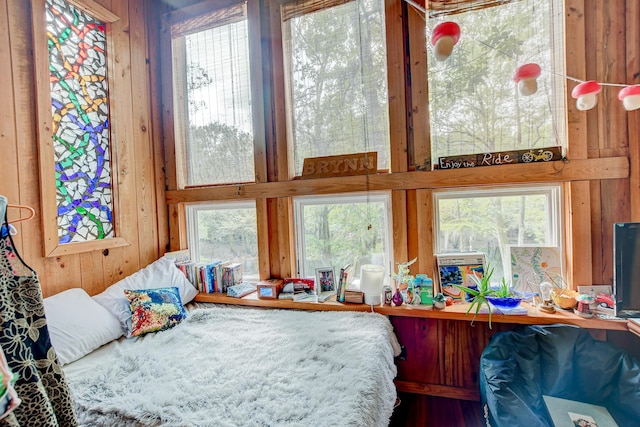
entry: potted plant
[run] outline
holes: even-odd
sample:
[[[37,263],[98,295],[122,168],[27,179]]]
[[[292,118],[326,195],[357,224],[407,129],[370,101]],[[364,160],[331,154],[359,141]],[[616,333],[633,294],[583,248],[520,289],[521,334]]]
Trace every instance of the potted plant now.
[[[469,307],[466,313],[474,312],[474,320],[484,304],[486,305],[489,316],[489,327],[491,328],[492,305],[498,308],[507,309],[511,309],[519,305],[521,300],[513,290],[505,278],[501,278],[500,285],[496,288],[492,288],[490,282],[494,270],[489,264],[487,267],[487,273],[480,277],[475,274],[471,277],[475,284],[474,288],[461,285],[453,285],[467,293],[469,303]]]
[[[493,274],[494,269],[488,266],[487,272],[482,277],[478,277],[474,272],[472,279],[476,285],[473,288],[458,284],[453,285],[466,293],[468,297],[467,300],[470,302],[469,307],[466,313],[468,313],[475,309],[474,314],[474,321],[482,306],[482,305],[486,305],[489,310],[489,325],[491,328],[491,314],[490,305],[487,298],[491,293],[490,280]]]

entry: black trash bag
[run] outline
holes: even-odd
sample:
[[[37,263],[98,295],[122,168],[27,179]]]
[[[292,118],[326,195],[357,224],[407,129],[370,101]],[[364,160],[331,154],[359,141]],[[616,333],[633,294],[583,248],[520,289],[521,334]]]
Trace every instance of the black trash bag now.
[[[622,350],[608,343],[596,340],[584,329],[567,325],[532,326],[519,326],[511,331],[495,334],[481,355],[480,370],[480,388],[485,419],[488,425],[495,427],[505,426],[550,427],[554,426],[543,399],[543,395],[578,401],[606,407],[620,427],[640,427],[640,363]]]

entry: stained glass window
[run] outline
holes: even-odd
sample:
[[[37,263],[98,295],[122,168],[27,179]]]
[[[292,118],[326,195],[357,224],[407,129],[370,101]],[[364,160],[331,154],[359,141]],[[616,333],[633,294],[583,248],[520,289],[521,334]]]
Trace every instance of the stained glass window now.
[[[49,57],[50,86],[53,118],[53,133],[58,231],[59,243],[81,242],[114,237],[110,152],[109,100],[108,95],[106,51],[106,24],[61,0],[46,0],[47,37]]]

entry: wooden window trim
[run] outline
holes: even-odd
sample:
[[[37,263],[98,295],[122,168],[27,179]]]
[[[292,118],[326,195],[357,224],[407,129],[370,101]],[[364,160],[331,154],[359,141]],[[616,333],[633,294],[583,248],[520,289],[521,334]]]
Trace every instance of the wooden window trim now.
[[[293,259],[292,255],[278,247],[277,233],[284,234],[278,225],[278,218],[271,218],[265,213],[278,203],[283,205],[291,196],[332,192],[345,193],[369,189],[406,190],[407,196],[403,205],[397,207],[408,212],[408,217],[404,224],[405,230],[417,222],[418,232],[417,243],[409,242],[409,259],[419,255],[419,271],[432,271],[433,258],[431,194],[433,189],[472,186],[509,185],[528,182],[555,182],[564,184],[565,203],[563,207],[567,265],[567,282],[573,285],[592,283],[592,270],[584,267],[592,256],[590,197],[592,193],[590,187],[602,180],[624,179],[633,174],[628,157],[623,155],[600,158],[587,158],[587,114],[575,112],[574,102],[567,102],[567,137],[570,160],[563,163],[502,166],[498,168],[430,171],[430,167],[416,168],[419,172],[410,171],[381,174],[367,178],[349,177],[328,178],[300,181],[286,175],[290,169],[280,166],[275,171],[273,165],[286,165],[287,155],[279,151],[287,142],[283,122],[285,113],[282,104],[282,47],[280,31],[281,6],[292,2],[287,0],[270,0],[262,11],[268,13],[261,17],[265,28],[262,35],[265,60],[264,83],[267,110],[263,112],[267,118],[270,170],[268,180],[246,184],[176,190],[175,185],[165,194],[169,207],[178,207],[180,203],[217,200],[255,199],[259,208],[258,219],[262,240],[273,239],[271,252],[268,244],[259,249],[261,272],[268,271],[275,277],[279,277],[278,263]],[[429,164],[430,155],[428,123],[428,89],[415,83],[421,75],[426,75],[426,49],[424,41],[424,19],[411,8],[407,8],[410,56],[404,57],[414,84],[406,83],[406,87],[411,90],[408,112],[402,111],[412,121],[407,124],[408,149],[413,151],[411,165]],[[586,79],[584,20],[584,0],[567,0],[559,17],[565,20],[567,32],[563,44],[568,74]],[[176,164],[167,160],[168,171]],[[181,235],[178,230],[173,229],[172,237]],[[399,247],[399,240],[394,236],[394,247]],[[426,0],[417,0],[423,6]],[[165,126],[173,126],[165,120]]]
[[[114,237],[106,239],[60,244],[58,239],[57,208],[55,188],[54,150],[52,135],[51,93],[49,78],[49,61],[46,40],[46,23],[45,0],[32,0],[32,11],[34,51],[35,80],[37,127],[40,173],[40,190],[44,257],[53,257],[131,245],[128,241],[118,235],[119,222],[118,189],[116,185],[112,185],[113,216]],[[103,21],[108,25],[119,20],[118,16],[91,0],[67,0],[70,4]],[[115,133],[112,129],[110,142],[112,183],[117,183],[117,157]],[[107,72],[107,78],[111,94],[114,93],[114,81]],[[107,56],[107,67],[109,71],[114,70],[112,55]],[[111,38],[107,36],[107,47],[109,53],[115,51]],[[111,102],[111,110],[118,108]]]

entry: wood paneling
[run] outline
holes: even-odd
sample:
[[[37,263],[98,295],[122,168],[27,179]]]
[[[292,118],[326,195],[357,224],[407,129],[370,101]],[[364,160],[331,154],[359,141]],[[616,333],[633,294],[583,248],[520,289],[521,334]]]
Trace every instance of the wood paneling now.
[[[42,243],[41,190],[38,164],[37,123],[35,112],[40,104],[48,105],[50,100],[36,98],[35,82],[48,82],[48,75],[42,76],[37,72],[34,65],[31,2],[1,0],[0,5],[0,71],[4,77],[0,90],[3,106],[0,110],[0,140],[3,153],[0,171],[0,194],[6,195],[12,203],[27,204],[39,212],[34,219],[17,225],[19,231],[16,242],[23,258],[38,272],[45,296],[73,287],[82,287],[92,295],[99,292],[115,281],[155,260],[166,246],[168,238],[164,186],[157,183],[164,182],[162,162],[156,168],[157,154],[163,163],[162,151],[158,151],[161,133],[159,127],[151,131],[152,103],[160,101],[157,97],[152,99],[150,70],[158,56],[150,57],[147,42],[147,16],[144,2],[130,2],[126,0],[98,1],[99,5],[114,13],[120,18],[113,24],[111,50],[115,64],[112,76],[115,80],[112,95],[112,115],[117,173],[117,182],[113,183],[120,199],[116,207],[123,215],[118,227],[120,234],[132,245],[100,251],[89,251],[77,254],[43,258]]]

